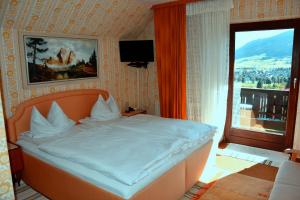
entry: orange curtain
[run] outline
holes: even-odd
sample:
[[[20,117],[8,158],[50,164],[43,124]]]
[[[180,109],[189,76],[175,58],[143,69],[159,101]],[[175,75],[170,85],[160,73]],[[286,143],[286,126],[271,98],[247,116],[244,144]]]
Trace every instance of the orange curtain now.
[[[153,7],[154,11],[155,37],[157,69],[159,89],[160,103],[160,108],[161,116],[171,118],[186,119],[186,4],[179,4],[178,5],[174,5],[158,7]]]

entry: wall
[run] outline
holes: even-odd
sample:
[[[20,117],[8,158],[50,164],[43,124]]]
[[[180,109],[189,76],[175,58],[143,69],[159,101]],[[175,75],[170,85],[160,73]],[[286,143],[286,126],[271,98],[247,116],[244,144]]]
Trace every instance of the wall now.
[[[147,69],[141,69],[142,73],[142,75],[141,79],[144,80],[143,86],[145,87],[141,93],[146,98],[142,98],[146,101],[142,104],[148,109],[149,113],[158,115],[160,114],[159,95],[158,87],[157,74],[156,61],[152,62],[150,62]],[[153,40],[154,44],[154,51],[155,49],[155,41],[154,26],[154,22],[152,19],[147,25],[144,30],[138,37],[138,39],[145,40]]]
[[[149,21],[151,17],[151,4],[146,0],[140,1],[142,0],[0,0],[0,21],[4,22],[0,25],[5,28],[14,28],[20,30],[54,33],[61,33],[77,35],[88,35],[110,37],[118,38],[123,37],[137,37],[144,27]]]
[[[123,109],[126,102],[135,107],[143,107],[142,102],[139,98],[143,97],[139,94],[138,70],[134,68],[130,68],[119,61],[118,39],[110,38],[99,38],[100,48],[98,58],[100,66],[100,79],[92,79],[84,81],[69,81],[68,84],[59,84],[54,86],[24,89],[21,79],[21,67],[20,63],[25,61],[20,60],[18,38],[18,31],[13,29],[3,29],[0,38],[1,44],[1,59],[3,64],[2,69],[2,74],[3,88],[5,96],[5,106],[8,117],[14,113],[17,105],[25,100],[38,96],[54,92],[77,89],[94,88],[99,88],[107,90],[113,95],[119,104],[119,106]]]
[[[235,23],[250,22],[257,21],[276,20],[280,19],[299,18],[300,16],[300,0],[234,0],[234,7],[231,11],[231,23]]]
[[[0,99],[0,199],[8,199],[6,200],[14,199],[14,194],[13,190],[12,181],[10,170],[9,159],[7,149],[6,138],[6,134],[4,124],[4,120],[2,108],[1,103],[1,97]]]

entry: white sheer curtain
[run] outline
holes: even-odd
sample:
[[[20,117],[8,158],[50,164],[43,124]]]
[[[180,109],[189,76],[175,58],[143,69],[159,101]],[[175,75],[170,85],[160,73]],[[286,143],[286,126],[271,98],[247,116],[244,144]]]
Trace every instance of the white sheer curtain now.
[[[193,3],[187,4],[187,110],[188,118],[216,126],[218,129],[215,139],[215,147],[222,138],[225,124],[227,105],[228,82],[229,68],[229,38],[230,16],[230,9],[232,8],[233,4],[232,0],[206,0]]]

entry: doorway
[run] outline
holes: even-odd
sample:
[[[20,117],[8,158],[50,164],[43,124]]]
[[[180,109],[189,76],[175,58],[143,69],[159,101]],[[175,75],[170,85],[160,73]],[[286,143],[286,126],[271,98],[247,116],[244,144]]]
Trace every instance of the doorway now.
[[[293,141],[299,85],[299,70],[300,20],[294,19],[292,20],[285,20],[236,24],[230,25],[230,64],[229,87],[227,117],[225,131],[226,140],[230,142],[280,151],[286,148],[292,147]]]

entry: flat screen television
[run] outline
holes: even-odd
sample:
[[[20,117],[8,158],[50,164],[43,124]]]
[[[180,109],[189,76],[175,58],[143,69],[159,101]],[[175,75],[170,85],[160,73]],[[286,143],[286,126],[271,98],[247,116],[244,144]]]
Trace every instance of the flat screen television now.
[[[153,41],[154,40],[136,40],[132,41],[119,41],[119,45],[121,62],[150,62],[154,61]]]

